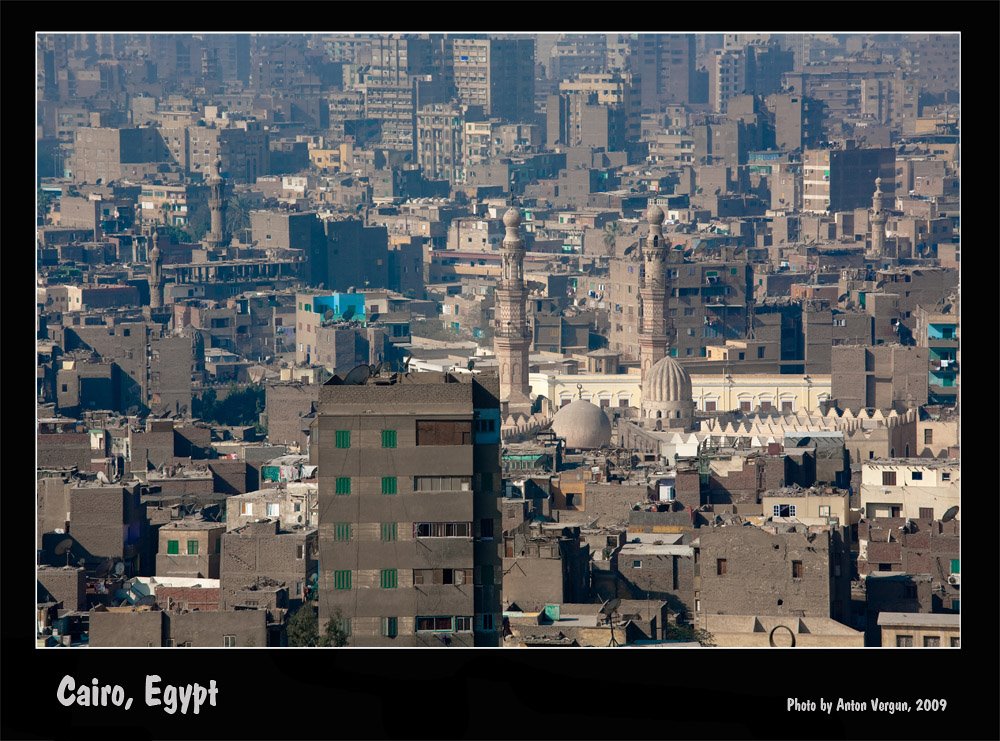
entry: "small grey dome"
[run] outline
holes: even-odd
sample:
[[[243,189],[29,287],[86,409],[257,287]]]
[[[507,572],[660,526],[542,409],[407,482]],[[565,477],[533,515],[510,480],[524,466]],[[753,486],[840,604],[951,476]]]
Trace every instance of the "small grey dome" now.
[[[692,400],[692,385],[690,375],[676,360],[669,356],[664,356],[648,370],[646,378],[643,383],[642,393],[644,402],[687,402]]]
[[[581,399],[576,399],[556,413],[551,426],[552,430],[557,436],[565,439],[567,448],[578,449],[597,449],[610,444],[612,433],[611,421],[600,408],[589,401]]]
[[[654,204],[649,206],[646,212],[646,218],[649,224],[654,225],[662,225],[665,219],[665,215],[662,209],[657,205]]]
[[[521,223],[521,214],[516,208],[510,208],[503,214],[503,222],[506,227],[517,228]]]

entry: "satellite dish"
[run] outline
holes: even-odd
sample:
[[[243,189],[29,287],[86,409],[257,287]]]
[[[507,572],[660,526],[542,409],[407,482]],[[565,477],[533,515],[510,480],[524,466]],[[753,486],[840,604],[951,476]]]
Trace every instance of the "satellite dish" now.
[[[99,482],[103,484],[109,484],[111,483],[107,476],[101,471],[97,471],[96,477]]]
[[[332,320],[334,316],[334,311],[333,313],[332,309],[327,309],[324,314],[324,320],[328,321]]]
[[[72,538],[67,538],[60,541],[55,547],[54,551],[55,555],[62,555],[67,554],[72,547],[73,543],[74,542]]]
[[[109,558],[107,558],[96,571],[96,576],[101,577],[105,577],[111,570],[112,564],[113,564],[112,560]]]
[[[364,364],[356,367],[347,374],[344,379],[344,383],[350,385],[363,385],[371,375],[371,370],[369,366]]]
[[[941,520],[942,522],[946,522],[950,521],[955,518],[959,510],[959,506],[952,506],[942,515]]]
[[[355,314],[355,306],[348,306],[342,314],[342,320],[350,320]]]
[[[372,313],[369,317],[369,322],[373,322],[377,320],[379,316],[380,315],[376,312],[377,313]]]
[[[475,360],[470,358],[468,361],[467,366],[467,370],[472,371],[474,368],[475,364]]]
[[[125,566],[123,562],[120,561],[114,564],[113,572],[116,577],[120,577],[124,574]]]

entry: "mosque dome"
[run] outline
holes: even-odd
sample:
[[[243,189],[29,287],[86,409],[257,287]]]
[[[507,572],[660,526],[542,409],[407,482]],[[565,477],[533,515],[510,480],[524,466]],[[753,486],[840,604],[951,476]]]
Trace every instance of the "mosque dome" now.
[[[665,219],[665,215],[661,207],[654,204],[649,206],[646,212],[646,219],[649,224],[658,225],[662,225]]]
[[[565,439],[567,448],[578,449],[597,449],[610,444],[612,433],[612,427],[609,418],[600,408],[589,401],[581,399],[576,399],[556,413],[551,426],[552,431],[558,436]]]
[[[669,356],[665,356],[650,367],[643,382],[642,397],[644,402],[690,402],[693,396],[692,391],[692,384],[690,376],[680,363]]]

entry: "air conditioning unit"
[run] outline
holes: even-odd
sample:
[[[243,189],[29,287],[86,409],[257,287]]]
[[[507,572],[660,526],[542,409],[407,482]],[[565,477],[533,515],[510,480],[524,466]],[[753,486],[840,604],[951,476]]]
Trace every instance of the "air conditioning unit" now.
[[[948,583],[952,585],[959,586],[960,584],[960,574],[951,574],[948,578]]]

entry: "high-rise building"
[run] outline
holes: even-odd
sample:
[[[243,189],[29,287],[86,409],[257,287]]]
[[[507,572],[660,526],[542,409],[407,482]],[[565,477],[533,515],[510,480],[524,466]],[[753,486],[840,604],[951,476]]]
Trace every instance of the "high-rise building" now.
[[[685,104],[691,102],[695,68],[695,36],[691,34],[640,34],[629,40],[633,46],[629,56],[629,61],[632,71],[640,76],[639,94],[642,112],[653,112],[668,104]]]
[[[481,106],[487,116],[500,118],[511,121],[526,121],[534,119],[534,93],[535,69],[534,40],[529,38],[506,39],[456,38],[453,44],[454,82],[457,95],[462,104]]]
[[[311,432],[313,461],[319,466],[320,627],[337,616],[349,625],[348,646],[498,646],[500,639],[500,527],[499,384],[495,375],[424,372],[372,377],[358,385],[346,383],[336,376],[320,389],[319,410]]]
[[[712,110],[718,113],[725,113],[729,99],[746,92],[747,84],[747,55],[741,50],[715,50],[709,58],[708,72],[709,92],[709,102]]]
[[[841,149],[808,149],[803,152],[803,211],[817,213],[831,213],[867,207],[875,188],[875,179],[881,176],[883,192],[891,198],[895,192],[895,150],[891,148],[852,148]]]

